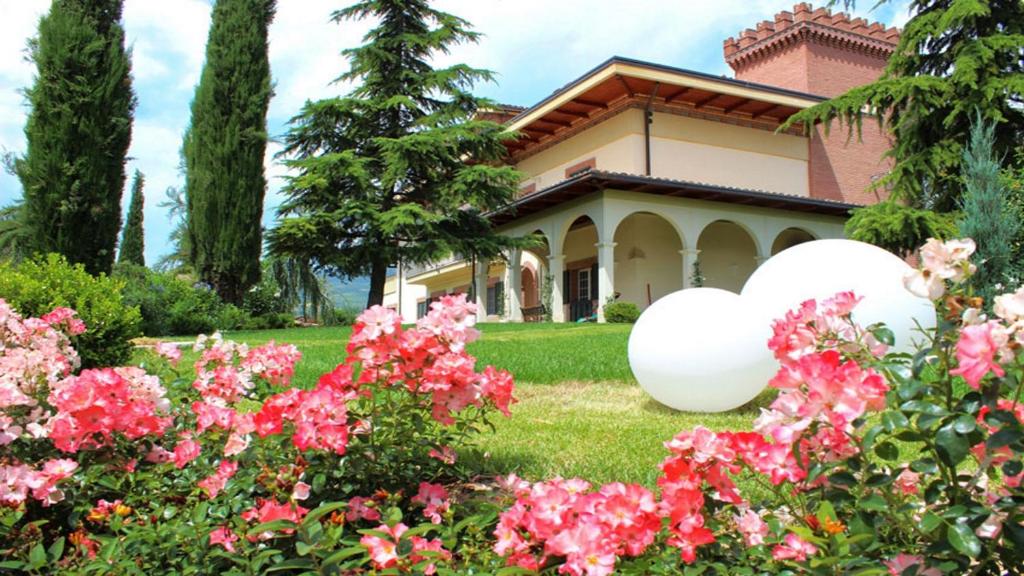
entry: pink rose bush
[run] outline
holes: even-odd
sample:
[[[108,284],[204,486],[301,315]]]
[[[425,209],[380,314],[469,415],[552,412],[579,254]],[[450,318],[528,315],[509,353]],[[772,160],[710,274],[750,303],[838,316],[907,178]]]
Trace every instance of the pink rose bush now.
[[[931,241],[922,249],[921,266],[905,278],[906,288],[934,302],[938,321],[916,353],[890,353],[894,335],[882,325],[862,326],[856,322],[859,295],[847,292],[803,303],[774,323],[768,345],[780,366],[769,384],[776,395],[745,430],[684,429],[665,443],[666,455],[646,486],[613,482],[597,487],[582,479],[525,480],[514,475],[499,477],[491,489],[458,456],[458,450],[493,411],[507,416],[514,401],[512,375],[489,366],[479,369],[466,347],[478,337],[474,307],[462,297],[446,297],[414,326],[402,326],[395,312],[375,306],[358,318],[341,364],[312,382],[295,382],[299,351],[288,345],[245,346],[215,335],[199,338],[190,358],[196,377],[183,379],[173,366],[184,361],[180,348],[155,347],[166,369],[154,375],[134,366],[77,371],[78,361],[68,335],[83,329],[72,311],[59,309],[41,319],[23,319],[0,300],[0,527],[6,567],[39,572],[150,573],[154,570],[262,573],[272,568],[300,573],[391,574],[531,573],[583,575],[628,574],[1006,574],[1019,572],[1024,556],[1024,360],[1024,289],[983,302],[971,288],[973,241]]]

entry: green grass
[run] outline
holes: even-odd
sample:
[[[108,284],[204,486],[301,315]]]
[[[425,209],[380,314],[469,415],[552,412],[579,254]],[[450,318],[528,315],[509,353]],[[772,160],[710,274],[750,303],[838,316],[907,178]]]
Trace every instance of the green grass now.
[[[597,484],[615,480],[653,485],[658,473],[657,464],[668,454],[662,444],[680,431],[700,424],[713,429],[749,429],[757,411],[752,408],[724,414],[698,414],[677,412],[660,405],[640,389],[630,371],[626,354],[630,325],[564,324],[483,324],[481,339],[468,347],[481,368],[489,364],[511,371],[516,379],[518,403],[512,406],[512,418],[495,417],[495,431],[482,434],[474,448],[464,451],[463,458],[488,473],[515,472],[532,480],[554,476],[581,477]],[[351,328],[339,327],[225,333],[225,338],[256,345],[272,340],[298,345],[304,356],[296,368],[296,383],[307,386],[342,361]]]

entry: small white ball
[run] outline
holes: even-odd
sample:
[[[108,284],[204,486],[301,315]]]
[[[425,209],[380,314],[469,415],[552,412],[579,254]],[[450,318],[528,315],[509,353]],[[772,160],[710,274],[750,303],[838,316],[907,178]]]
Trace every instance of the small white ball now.
[[[641,387],[656,400],[675,409],[699,412],[718,412],[736,408],[756,397],[766,386],[776,371],[774,360],[767,349],[767,339],[759,327],[756,314],[738,294],[714,288],[694,288],[675,292],[658,300],[646,309],[633,327],[629,340],[628,355],[631,368]]]

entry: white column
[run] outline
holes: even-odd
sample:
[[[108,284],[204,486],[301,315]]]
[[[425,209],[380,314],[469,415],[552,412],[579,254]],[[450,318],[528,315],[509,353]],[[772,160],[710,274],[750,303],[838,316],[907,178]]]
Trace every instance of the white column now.
[[[506,269],[506,298],[507,304],[505,318],[510,321],[515,322],[523,322],[521,305],[522,279],[522,262],[522,253],[521,249],[515,248],[508,253],[508,265]]]
[[[604,313],[604,306],[607,301],[614,296],[614,254],[615,242],[604,242],[595,244],[597,248],[598,268],[598,276],[597,280],[598,286],[598,322],[602,323],[605,322]]]
[[[551,304],[552,308],[551,313],[553,322],[565,322],[565,307],[563,303],[563,290],[568,290],[569,287],[563,286],[564,254],[558,254],[549,256],[549,272],[552,278],[552,300]]]
[[[477,321],[483,321],[486,319],[488,312],[486,308],[487,300],[488,277],[489,261],[484,259],[477,261],[476,267],[475,290],[475,294],[477,309]]]
[[[684,249],[679,251],[682,257],[683,279],[683,289],[694,287],[693,284],[693,266],[700,254],[700,250],[694,249]]]

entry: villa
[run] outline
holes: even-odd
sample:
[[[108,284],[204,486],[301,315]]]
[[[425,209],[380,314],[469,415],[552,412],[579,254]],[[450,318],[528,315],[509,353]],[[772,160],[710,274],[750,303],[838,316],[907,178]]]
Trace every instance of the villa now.
[[[535,319],[547,312],[556,323],[603,316],[603,304],[612,300],[633,302],[642,309],[666,294],[699,284],[738,292],[757,265],[781,250],[810,239],[841,238],[850,209],[882,199],[870,185],[890,168],[881,157],[891,144],[874,123],[865,121],[861,139],[848,139],[845,128],[828,133],[820,126],[779,131],[779,126],[795,113],[878,78],[896,45],[899,30],[802,3],[724,42],[724,58],[736,75],[729,78],[618,57],[611,58],[528,109],[505,107],[488,113],[523,137],[509,144],[509,161],[525,175],[516,202],[490,216],[500,233],[519,236],[534,233],[545,240],[541,248],[513,251],[497,262],[468,261],[457,256],[423,267],[399,266],[385,286],[385,302],[409,321],[423,315],[432,299],[480,286],[476,298],[481,319],[516,321]]]

